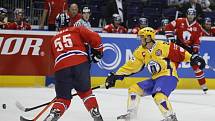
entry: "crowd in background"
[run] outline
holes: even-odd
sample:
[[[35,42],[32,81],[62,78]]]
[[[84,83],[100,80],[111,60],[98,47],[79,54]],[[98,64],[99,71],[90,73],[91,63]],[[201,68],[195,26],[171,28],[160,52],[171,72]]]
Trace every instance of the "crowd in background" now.
[[[192,8],[196,9],[197,13],[197,21],[207,30],[213,26],[215,22],[215,13],[214,9],[215,4],[213,0],[131,0],[133,1],[125,0],[107,0],[109,1],[101,0],[90,0],[92,1],[84,0],[43,0],[42,13],[39,17],[38,24],[38,29],[43,30],[45,25],[47,25],[49,31],[56,31],[56,17],[59,13],[64,12],[68,14],[70,21],[70,26],[74,26],[77,21],[83,18],[83,14],[89,13],[89,17],[87,20],[83,19],[84,21],[88,21],[92,27],[97,27],[102,28],[100,32],[115,33],[131,33],[136,34],[140,28],[150,26],[156,29],[160,33],[162,33],[163,26],[168,23],[177,18],[182,17],[186,17],[186,11],[188,8]],[[18,29],[29,30],[33,28],[30,25],[31,18],[25,13],[27,11],[23,8],[15,8],[12,10],[7,8],[7,6],[0,6],[0,29]],[[88,7],[90,11],[86,12],[82,12],[84,7]]]

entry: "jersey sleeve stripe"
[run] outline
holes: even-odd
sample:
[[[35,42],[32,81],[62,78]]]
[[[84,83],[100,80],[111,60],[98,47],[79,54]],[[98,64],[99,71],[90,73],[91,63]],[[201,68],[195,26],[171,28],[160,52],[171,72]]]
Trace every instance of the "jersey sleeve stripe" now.
[[[101,44],[96,48],[92,48],[95,49],[99,49],[103,48],[103,44]]]

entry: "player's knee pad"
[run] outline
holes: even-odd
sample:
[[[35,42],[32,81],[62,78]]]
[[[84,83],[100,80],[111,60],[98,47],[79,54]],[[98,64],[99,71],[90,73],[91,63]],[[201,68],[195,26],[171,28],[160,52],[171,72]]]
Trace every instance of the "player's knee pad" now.
[[[158,106],[160,110],[164,117],[165,117],[173,113],[172,111],[172,107],[169,101],[167,96],[160,92],[156,93],[154,96],[154,100],[155,102]]]
[[[89,111],[93,108],[97,108],[98,106],[98,105],[95,95],[92,94],[92,90],[91,89],[85,92],[78,92],[79,97],[83,100],[84,104],[88,111]]]
[[[66,110],[69,108],[71,101],[70,99],[59,98],[57,99],[56,100],[54,103],[52,108],[57,109],[59,110],[61,115],[63,115],[63,114],[65,111]]]
[[[129,94],[134,93],[138,94],[139,96],[143,96],[143,91],[137,84],[133,84],[133,85],[129,87],[128,92]]]

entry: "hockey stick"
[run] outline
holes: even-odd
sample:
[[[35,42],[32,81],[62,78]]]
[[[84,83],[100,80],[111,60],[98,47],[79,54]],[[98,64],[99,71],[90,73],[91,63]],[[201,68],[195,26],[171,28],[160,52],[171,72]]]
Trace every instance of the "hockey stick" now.
[[[30,120],[25,118],[22,116],[20,116],[20,121],[36,121],[48,108],[55,102],[56,98],[54,98],[43,110],[38,113],[40,114],[37,114],[37,115],[34,119]]]
[[[38,108],[43,106],[42,105],[45,106],[45,104],[47,105],[46,106],[43,110],[39,112],[41,113],[37,114],[37,116],[33,119],[29,119],[25,118],[22,116],[20,116],[20,121],[36,121],[49,107],[55,102],[56,98],[55,97],[52,101],[47,103],[43,104],[40,105],[38,106],[33,107],[32,109],[30,108],[29,107],[28,111],[30,111],[30,109],[33,110]],[[104,83],[103,85],[97,86],[92,88],[92,90],[95,90],[96,89],[105,87]],[[71,96],[75,96],[79,94],[76,94],[78,93],[74,94]],[[34,107],[38,107],[36,108]]]
[[[48,105],[48,104],[52,102],[48,102],[37,106],[27,108],[23,106],[20,102],[16,101],[16,105],[18,109],[24,112],[26,112],[37,109],[44,106]],[[101,85],[99,86],[93,87],[92,90],[94,90],[100,88],[102,88],[106,85]],[[71,96],[76,96],[77,94],[78,93],[74,94]]]

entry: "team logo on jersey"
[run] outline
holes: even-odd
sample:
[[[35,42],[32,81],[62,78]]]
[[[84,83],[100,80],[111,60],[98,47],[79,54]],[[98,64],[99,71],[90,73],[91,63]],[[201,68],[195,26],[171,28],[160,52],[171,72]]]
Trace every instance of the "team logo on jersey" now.
[[[161,56],[162,54],[162,52],[159,48],[156,52],[156,56]]]
[[[161,66],[158,62],[154,61],[150,61],[147,65],[147,68],[149,72],[153,75],[159,73],[161,70]]]

